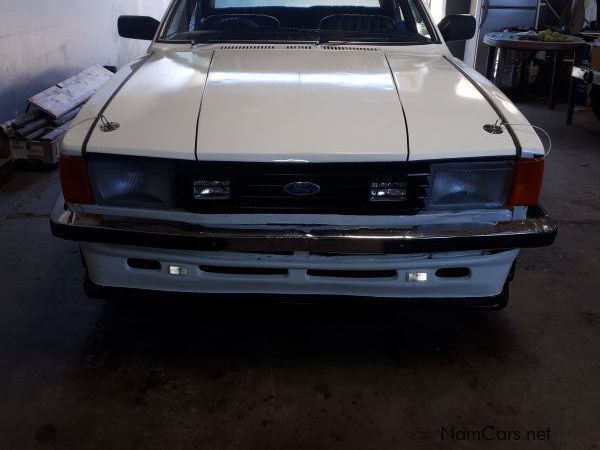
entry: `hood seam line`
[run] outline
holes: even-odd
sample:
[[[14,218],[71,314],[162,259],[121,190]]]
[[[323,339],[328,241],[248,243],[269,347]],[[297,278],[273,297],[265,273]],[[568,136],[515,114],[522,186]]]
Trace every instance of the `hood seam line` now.
[[[384,57],[386,61],[386,64],[390,73],[394,87],[398,97],[401,106],[404,122],[406,135],[407,153],[406,161],[410,161],[410,133],[408,125],[408,121],[405,108],[404,107],[395,75],[390,63],[386,52],[384,52]]]
[[[200,103],[197,116],[195,137],[194,148],[194,152],[195,160],[198,161],[198,148],[199,130],[200,118],[204,99],[206,91],[209,81],[209,77],[213,62],[216,52],[217,51],[213,50],[211,56],[207,69],[204,86],[203,85],[202,94],[200,99]]]

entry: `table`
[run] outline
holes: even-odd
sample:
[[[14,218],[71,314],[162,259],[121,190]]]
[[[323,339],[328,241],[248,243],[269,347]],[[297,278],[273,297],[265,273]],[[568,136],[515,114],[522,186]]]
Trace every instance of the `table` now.
[[[567,112],[567,125],[571,125],[572,123],[575,104],[575,96],[579,80],[580,81],[584,81],[586,88],[591,84],[596,86],[600,86],[600,70],[595,70],[589,67],[583,66],[574,66],[572,70],[568,105]]]
[[[490,50],[487,62],[486,77],[491,80],[493,76],[494,64],[496,59],[497,53],[500,49],[508,49],[526,51],[532,51],[531,57],[521,63],[522,68],[537,52],[542,51],[553,53],[553,64],[550,93],[548,102],[550,110],[555,108],[558,85],[558,70],[565,53],[573,53],[586,43],[582,40],[571,42],[551,42],[528,40],[521,40],[517,33],[495,32],[484,35],[484,43],[490,46]]]

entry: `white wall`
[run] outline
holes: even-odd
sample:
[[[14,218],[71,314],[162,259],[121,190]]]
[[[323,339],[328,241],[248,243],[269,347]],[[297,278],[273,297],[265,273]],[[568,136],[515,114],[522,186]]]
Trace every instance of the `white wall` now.
[[[436,24],[440,22],[445,15],[446,5],[446,0],[427,0],[425,3],[429,9],[433,19]]]
[[[124,14],[137,14],[150,15],[160,20],[170,0],[0,0],[0,122],[7,120],[16,113],[24,110],[27,98],[91,65],[113,65],[120,66],[144,52],[149,43],[141,41],[124,40],[118,36],[116,26],[118,16]]]

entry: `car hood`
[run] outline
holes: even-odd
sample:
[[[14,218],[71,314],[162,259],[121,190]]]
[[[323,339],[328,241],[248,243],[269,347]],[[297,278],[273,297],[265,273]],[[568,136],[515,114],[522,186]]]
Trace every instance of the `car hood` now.
[[[320,47],[306,46],[242,48],[228,45],[213,51],[196,49],[183,51],[157,52],[126,79],[118,92],[105,107],[103,113],[107,120],[119,123],[119,129],[105,134],[96,127],[87,142],[87,152],[220,161],[299,161],[322,162],[365,161],[396,161],[488,156],[515,155],[515,146],[508,133],[493,135],[483,131],[483,126],[499,119],[493,108],[469,80],[441,55],[413,55],[379,51],[374,47]]]

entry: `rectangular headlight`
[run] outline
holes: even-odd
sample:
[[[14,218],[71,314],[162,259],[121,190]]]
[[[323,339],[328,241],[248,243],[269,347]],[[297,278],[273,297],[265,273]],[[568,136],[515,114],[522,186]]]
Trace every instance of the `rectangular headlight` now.
[[[402,202],[407,200],[407,185],[406,181],[373,181],[370,186],[370,193],[369,195],[370,201],[377,202],[387,202],[391,201],[396,202]]]
[[[225,180],[217,181],[212,181],[204,179],[198,179],[193,181],[193,198],[196,200],[229,200],[231,193],[230,182]]]
[[[457,163],[433,165],[432,169],[433,185],[428,205],[428,209],[455,209],[478,208],[496,208],[501,207],[505,204],[513,170],[513,164],[508,162],[492,162],[490,163]]]
[[[169,208],[174,206],[171,178],[171,165],[162,161],[154,160],[148,160],[124,159],[116,157],[95,157],[89,159],[89,167],[92,185],[96,199],[101,204],[116,206],[146,207],[157,208]]]

